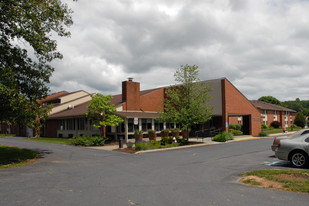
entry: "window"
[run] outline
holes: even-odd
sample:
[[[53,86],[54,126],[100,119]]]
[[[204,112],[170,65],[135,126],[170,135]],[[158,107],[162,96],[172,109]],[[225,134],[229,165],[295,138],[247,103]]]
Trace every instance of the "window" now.
[[[89,126],[90,130],[99,130],[100,128],[93,126],[93,122],[91,119],[89,123],[90,125]]]
[[[124,122],[120,123],[117,127],[117,132],[122,133],[126,132],[125,131],[124,124]]]
[[[158,120],[155,120],[155,129],[156,131],[160,131],[163,130],[164,126],[163,122],[159,122]]]
[[[238,116],[238,124],[241,124],[242,122],[242,116]]]
[[[63,131],[61,130],[65,130],[65,120],[57,120],[57,129]]]
[[[174,128],[174,123],[167,122],[166,125],[166,129],[170,129]]]
[[[85,119],[84,118],[80,118],[78,119],[77,120],[77,129],[80,130],[85,130]]]
[[[152,129],[152,119],[142,119],[142,130],[145,131]]]
[[[75,119],[68,119],[67,121],[67,125],[65,126],[67,126],[67,130],[75,130]]]
[[[134,130],[134,119],[133,118],[129,118],[128,121],[128,132],[133,132]]]

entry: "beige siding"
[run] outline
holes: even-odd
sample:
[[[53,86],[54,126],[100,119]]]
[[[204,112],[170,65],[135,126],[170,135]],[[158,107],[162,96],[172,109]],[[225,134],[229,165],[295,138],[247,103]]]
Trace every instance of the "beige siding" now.
[[[61,103],[62,104],[67,103],[65,102],[69,102],[76,99],[83,97],[87,95],[88,95],[90,94],[84,91],[77,91],[79,92],[75,92],[71,94],[63,96],[64,97],[60,97]]]
[[[73,101],[68,102],[60,105],[53,108],[49,115],[51,115],[58,112],[63,111],[67,109],[68,109],[69,105],[73,106],[77,106],[78,105],[86,102],[91,100],[92,99],[90,95],[88,93],[88,95],[81,98],[77,99]]]

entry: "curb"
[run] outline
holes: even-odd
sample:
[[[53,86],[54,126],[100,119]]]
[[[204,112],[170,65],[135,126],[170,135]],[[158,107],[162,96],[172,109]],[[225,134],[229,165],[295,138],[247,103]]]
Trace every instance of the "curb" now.
[[[176,147],[165,148],[159,149],[155,149],[149,150],[139,151],[133,154],[141,154],[143,153],[158,152],[172,150],[184,149],[197,147],[208,146],[216,144],[222,144],[222,142],[213,142],[209,143],[204,143],[193,145],[180,146]]]

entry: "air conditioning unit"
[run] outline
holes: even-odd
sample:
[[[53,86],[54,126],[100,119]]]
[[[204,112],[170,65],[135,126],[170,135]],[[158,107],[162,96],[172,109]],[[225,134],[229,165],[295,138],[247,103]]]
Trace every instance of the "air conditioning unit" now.
[[[74,109],[74,105],[68,105],[68,109]]]

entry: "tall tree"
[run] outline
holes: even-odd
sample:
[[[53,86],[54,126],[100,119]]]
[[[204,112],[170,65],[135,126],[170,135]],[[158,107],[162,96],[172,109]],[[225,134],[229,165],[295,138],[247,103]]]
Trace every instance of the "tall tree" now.
[[[0,121],[8,121],[14,123],[28,123],[33,116],[33,112],[38,106],[36,100],[45,97],[49,89],[47,84],[54,69],[48,64],[55,59],[61,59],[62,55],[57,50],[57,43],[51,36],[56,35],[63,37],[69,37],[70,33],[66,29],[73,23],[71,17],[72,11],[64,4],[59,0],[0,0]]]
[[[92,99],[89,105],[88,106],[88,111],[86,114],[88,118],[93,121],[92,122],[93,126],[102,128],[102,131],[103,137],[106,137],[106,126],[116,126],[124,120],[122,118],[116,115],[116,108],[111,103],[112,96],[111,95],[105,96],[101,94],[94,94],[96,95],[91,95]]]
[[[305,127],[306,123],[306,117],[301,112],[297,112],[295,117],[294,124],[296,124],[298,126],[303,127],[301,128]]]
[[[263,96],[261,97],[257,100],[262,101],[269,103],[279,105],[281,105],[281,102],[279,100],[272,96]]]
[[[199,74],[198,67],[199,66],[193,65],[194,66],[186,65],[178,68],[174,75],[175,81],[179,83],[166,89],[165,93],[166,97],[163,102],[164,107],[164,111],[161,112],[161,118],[166,121],[170,121],[178,123],[182,125],[182,129],[189,131],[192,125],[206,122],[211,119],[212,113],[212,106],[209,105],[210,96],[208,94],[210,90],[209,85],[204,82],[198,82],[200,81],[198,77]]]

